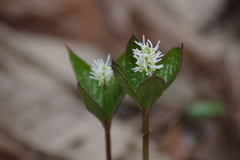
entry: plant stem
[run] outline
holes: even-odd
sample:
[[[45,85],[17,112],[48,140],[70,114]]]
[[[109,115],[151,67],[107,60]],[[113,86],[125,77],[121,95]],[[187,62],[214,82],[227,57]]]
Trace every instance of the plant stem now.
[[[111,138],[110,131],[111,125],[110,124],[106,124],[105,126],[104,124],[105,133],[105,137],[106,151],[106,160],[112,160],[111,153]]]
[[[143,160],[149,160],[149,133],[150,135],[149,126],[149,112],[143,112],[142,115],[143,116],[142,119],[142,140],[143,144],[142,142],[143,148]]]

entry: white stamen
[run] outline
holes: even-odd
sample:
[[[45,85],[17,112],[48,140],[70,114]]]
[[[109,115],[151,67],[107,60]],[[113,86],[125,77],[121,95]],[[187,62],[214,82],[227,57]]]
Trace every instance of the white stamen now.
[[[143,34],[143,43],[135,41],[135,43],[141,47],[141,50],[137,49],[133,49],[133,57],[137,59],[136,65],[137,63],[138,67],[133,68],[134,72],[141,72],[145,71],[147,76],[152,74],[156,69],[160,69],[163,68],[163,65],[156,65],[156,63],[161,61],[162,59],[160,58],[164,55],[160,53],[162,53],[163,52],[157,51],[159,46],[160,41],[159,40],[155,47],[154,48],[150,40],[147,40],[146,44],[145,42],[145,38]]]
[[[104,63],[102,59],[96,60],[98,61],[94,60],[93,62],[95,63],[92,64],[91,73],[90,71],[91,76],[89,76],[89,78],[94,79],[99,81],[98,85],[101,86],[106,85],[110,80],[113,75],[113,73],[112,69],[109,65],[111,64],[110,59],[110,55],[108,55],[107,60],[105,64]]]

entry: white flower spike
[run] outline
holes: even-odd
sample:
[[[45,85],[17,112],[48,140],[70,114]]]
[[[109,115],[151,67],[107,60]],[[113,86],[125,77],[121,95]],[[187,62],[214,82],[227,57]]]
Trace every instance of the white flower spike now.
[[[162,52],[158,51],[160,41],[159,40],[157,44],[154,48],[150,40],[147,40],[146,44],[145,42],[145,38],[143,34],[143,43],[135,41],[135,43],[141,47],[141,50],[137,49],[133,49],[133,57],[137,59],[136,65],[137,63],[138,67],[133,68],[134,72],[141,72],[146,71],[146,75],[148,76],[149,75],[151,76],[153,72],[157,69],[159,69],[163,68],[163,65],[156,65],[156,63],[162,60],[161,57],[163,56]]]
[[[110,80],[113,75],[113,73],[112,68],[108,65],[111,65],[110,59],[110,55],[108,55],[107,60],[105,64],[104,63],[102,59],[94,60],[94,64],[93,62],[90,74],[92,74],[92,76],[88,76],[92,79],[98,80],[99,81],[98,85],[101,86],[106,85]]]

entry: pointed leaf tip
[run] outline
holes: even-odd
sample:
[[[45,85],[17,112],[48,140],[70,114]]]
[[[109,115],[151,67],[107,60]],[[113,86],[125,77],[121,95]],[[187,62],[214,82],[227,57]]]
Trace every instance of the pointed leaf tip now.
[[[181,51],[183,51],[184,45],[181,41],[181,49],[180,47]]]
[[[70,49],[68,45],[66,44],[63,45],[69,50]]]

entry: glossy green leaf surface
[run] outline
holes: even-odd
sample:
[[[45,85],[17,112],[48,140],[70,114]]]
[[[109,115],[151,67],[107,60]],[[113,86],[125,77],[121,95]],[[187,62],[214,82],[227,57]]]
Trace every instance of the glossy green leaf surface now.
[[[186,115],[191,118],[199,119],[203,119],[216,117],[224,113],[224,107],[222,103],[211,102],[207,101],[196,101],[188,106],[186,110]]]
[[[86,89],[82,88],[80,84],[78,82],[78,89],[79,93],[81,96],[81,98],[85,105],[88,110],[89,111],[94,115],[102,122],[105,123],[103,122],[107,122],[106,116],[103,110],[99,106],[89,95],[85,90]]]
[[[93,79],[89,78],[91,69],[91,67],[75,54],[74,54],[72,50],[68,48],[70,59],[72,65],[77,79],[79,83],[79,90],[80,96],[87,107],[89,111],[93,113],[100,121],[104,123],[103,120],[109,121],[111,120],[113,115],[116,111],[118,107],[125,95],[124,91],[122,90],[121,86],[119,86],[115,78],[113,76],[112,78],[106,86],[98,86],[98,81]],[[105,119],[101,117],[103,116],[100,111],[101,109],[105,115]],[[124,58],[118,60],[120,63],[124,63]],[[93,105],[93,102],[90,101],[92,100],[94,101],[96,105]],[[92,107],[90,110],[90,104],[91,106]],[[96,112],[94,111],[92,110],[96,110]]]
[[[140,84],[137,89],[136,96],[137,99],[140,106],[143,107],[144,110],[148,110],[149,111],[152,106],[157,99],[162,95],[163,88],[165,87],[165,81],[161,78],[153,74],[153,75]]]
[[[172,48],[159,63],[163,65],[163,68],[160,69],[155,71],[155,74],[160,77],[164,79],[166,83],[166,85],[164,89],[165,90],[170,86],[177,76],[181,68],[181,64],[183,56],[182,52],[183,48],[183,46],[180,48]]]

